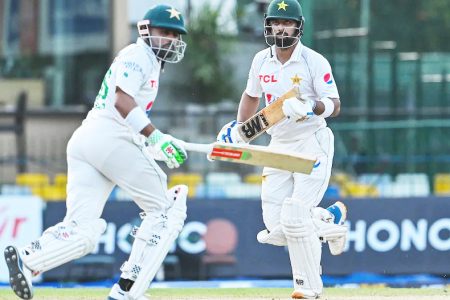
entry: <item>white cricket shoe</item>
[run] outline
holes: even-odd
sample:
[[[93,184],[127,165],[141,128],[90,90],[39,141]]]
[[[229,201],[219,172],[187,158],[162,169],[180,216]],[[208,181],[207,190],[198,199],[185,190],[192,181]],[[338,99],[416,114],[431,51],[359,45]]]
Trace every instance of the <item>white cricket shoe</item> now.
[[[304,289],[296,288],[298,289],[295,289],[291,296],[292,299],[318,299],[320,295],[316,294],[315,292]]]
[[[9,273],[9,279],[10,285],[14,292],[19,298],[24,299],[32,299],[33,297],[32,275],[32,271],[25,266],[19,254],[19,252],[15,246],[7,246],[5,249],[4,254]]]
[[[124,291],[120,288],[119,284],[115,283],[117,284],[114,284],[108,296],[107,300],[128,300],[128,292]]]

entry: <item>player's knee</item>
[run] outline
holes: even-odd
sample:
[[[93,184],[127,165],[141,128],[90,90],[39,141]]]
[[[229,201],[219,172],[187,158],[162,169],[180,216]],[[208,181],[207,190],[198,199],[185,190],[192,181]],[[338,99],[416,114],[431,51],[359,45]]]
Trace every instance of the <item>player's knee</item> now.
[[[281,212],[281,220],[282,228],[283,232],[287,238],[305,238],[311,235],[314,231],[314,226],[312,222],[312,218],[309,206],[304,205],[300,200],[292,198],[288,198],[284,200]]]

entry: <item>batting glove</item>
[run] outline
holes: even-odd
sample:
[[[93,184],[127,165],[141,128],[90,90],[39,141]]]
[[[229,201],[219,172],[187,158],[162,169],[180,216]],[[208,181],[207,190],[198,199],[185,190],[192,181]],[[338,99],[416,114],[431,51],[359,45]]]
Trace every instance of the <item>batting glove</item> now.
[[[298,122],[304,121],[310,118],[314,115],[313,110],[315,104],[315,100],[299,100],[294,97],[285,100],[283,104],[282,109],[284,114],[287,118],[295,120]]]
[[[156,128],[152,133],[147,139],[147,143],[149,144],[150,152],[154,155],[154,159],[164,161],[169,168],[178,168],[188,158],[187,153],[183,146],[184,142],[175,138],[168,134],[164,134],[158,130]]]
[[[240,135],[237,127],[243,122],[238,122],[235,120],[233,120],[222,127],[222,128],[217,136],[217,141],[219,142],[232,143],[245,143],[241,136]]]

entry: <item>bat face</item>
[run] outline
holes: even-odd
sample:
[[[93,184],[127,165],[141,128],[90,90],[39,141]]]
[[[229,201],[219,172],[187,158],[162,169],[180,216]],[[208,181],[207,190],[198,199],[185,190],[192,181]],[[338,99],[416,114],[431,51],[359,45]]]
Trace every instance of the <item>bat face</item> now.
[[[247,160],[251,158],[253,156],[249,152],[242,150],[229,149],[225,147],[219,147],[213,147],[211,154],[210,153],[211,158],[219,160]]]
[[[260,111],[242,124],[240,125],[239,132],[244,138],[248,141],[252,140],[264,132],[270,127],[270,123],[267,120],[265,116],[265,112],[264,111]]]
[[[310,174],[312,171],[316,159],[312,157],[295,153],[284,152],[275,150],[269,150],[266,148],[268,147],[244,144],[236,144],[214,143],[210,156],[212,159],[217,160],[238,163],[260,166],[270,167],[299,173]]]
[[[262,109],[246,121],[239,125],[238,131],[242,138],[245,142],[249,142],[253,140],[265,132],[271,127],[281,120],[285,117],[282,110],[282,107],[284,100],[294,97],[300,98],[300,94],[298,86],[295,86],[276,100],[266,107]]]

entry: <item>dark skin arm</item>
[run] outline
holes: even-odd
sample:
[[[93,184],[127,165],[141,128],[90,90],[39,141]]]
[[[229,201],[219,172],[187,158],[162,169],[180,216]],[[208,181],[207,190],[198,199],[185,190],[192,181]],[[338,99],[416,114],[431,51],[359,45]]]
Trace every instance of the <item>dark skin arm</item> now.
[[[124,119],[128,115],[131,110],[138,106],[134,99],[133,98],[118,87],[116,89],[116,94],[115,107]],[[150,124],[148,124],[140,133],[147,137],[155,130],[154,126]]]
[[[247,120],[256,113],[259,107],[260,99],[257,97],[252,97],[250,96],[244,91],[241,97],[241,98],[238,110],[237,121],[239,122],[243,122]]]
[[[340,113],[340,109],[341,103],[339,98],[330,98],[334,103],[335,107],[333,112],[330,117],[335,117],[339,115]],[[313,114],[319,115],[323,113],[325,109],[324,103],[320,101],[316,101],[316,106],[313,112],[315,113]]]

